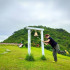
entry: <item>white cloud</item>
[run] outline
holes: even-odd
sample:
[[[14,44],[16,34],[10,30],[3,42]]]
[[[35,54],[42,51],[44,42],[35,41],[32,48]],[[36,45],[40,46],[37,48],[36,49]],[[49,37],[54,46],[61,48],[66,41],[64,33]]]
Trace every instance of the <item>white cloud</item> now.
[[[22,3],[20,3],[21,6],[23,6],[23,9],[25,9],[24,13],[26,14],[24,15],[25,17],[24,17],[24,21],[30,21],[30,20],[33,21],[33,20],[48,20],[51,21],[55,19],[61,19],[62,17],[65,13],[62,12],[61,10],[57,10],[57,9],[55,9],[55,7],[54,7],[54,3],[47,3],[47,4],[45,2],[22,2]],[[25,11],[26,11],[26,12]]]
[[[5,35],[0,35],[0,42],[1,42],[9,37]]]
[[[31,0],[22,0],[24,1],[20,0],[16,1],[18,0],[7,0],[5,3],[5,0],[2,1],[0,1],[1,5],[0,3],[0,11],[1,9],[0,16],[0,33],[1,31],[0,35],[3,35],[2,37],[3,39],[4,34],[5,35],[9,36],[10,35],[15,31],[20,29],[28,25],[44,25],[49,27],[58,28],[63,28],[67,30],[69,33],[70,31],[70,27],[69,29],[70,25],[70,19],[69,21],[70,16],[68,15],[70,15],[69,10],[70,10],[68,0],[67,0],[64,2],[57,0],[58,1],[53,0],[55,1],[51,0],[48,0],[44,1],[46,0],[41,1],[35,0],[29,1]],[[67,5],[68,2],[68,6]]]

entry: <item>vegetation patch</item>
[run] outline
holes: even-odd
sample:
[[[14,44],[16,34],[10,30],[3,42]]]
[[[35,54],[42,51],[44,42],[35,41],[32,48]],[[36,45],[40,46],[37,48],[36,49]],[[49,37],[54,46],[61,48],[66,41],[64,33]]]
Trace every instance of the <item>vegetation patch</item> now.
[[[4,52],[5,52],[5,48],[4,50],[1,46],[0,49],[0,54]]]
[[[42,60],[46,60],[46,58],[43,54],[41,58]]]
[[[41,48],[31,47],[31,54],[33,54],[35,61],[29,61],[25,60],[26,56],[28,53],[28,48],[24,47],[26,48],[19,48],[19,47],[15,45],[16,46],[10,45],[0,45],[0,47],[5,48],[11,50],[11,52],[4,55],[0,55],[0,70],[70,70],[70,57],[58,54],[57,57],[58,55],[58,61],[55,63],[51,62],[53,61],[53,57],[52,52],[46,49],[44,49],[45,53],[45,57],[48,59],[44,61],[45,60],[41,60],[42,53],[41,52]],[[5,49],[0,49],[0,53],[2,50],[4,53]]]
[[[30,54],[27,54],[25,59],[29,61],[34,61],[35,60],[32,54],[28,55]]]
[[[4,54],[10,52],[11,50],[4,48],[0,47],[0,54]]]
[[[60,48],[62,51],[65,50],[67,50],[70,54],[70,33],[69,33],[63,29],[56,29],[43,26],[31,26],[29,27],[43,28],[44,30],[44,40],[46,40],[45,35],[46,34],[50,34],[51,37],[59,44]],[[22,41],[23,45],[23,46],[28,47],[28,31],[25,27],[24,29],[19,29],[21,30],[16,31],[9,37],[7,39],[2,42],[4,43],[21,43]],[[35,30],[31,30],[31,46],[36,47],[41,47],[41,42],[40,38],[41,40],[41,35],[40,31],[37,31],[38,35],[38,37],[36,37],[34,36]],[[46,46],[48,45],[45,45],[45,48],[51,51],[52,49],[52,47],[50,45]],[[68,56],[70,56],[69,54]]]

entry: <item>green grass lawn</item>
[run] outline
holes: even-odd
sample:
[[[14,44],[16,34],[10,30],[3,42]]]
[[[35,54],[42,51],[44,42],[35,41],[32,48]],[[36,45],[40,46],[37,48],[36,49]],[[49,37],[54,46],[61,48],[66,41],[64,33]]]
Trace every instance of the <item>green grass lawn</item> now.
[[[19,48],[18,46],[8,45],[0,45],[0,70],[70,70],[70,57],[65,56],[61,55],[58,54],[58,62],[54,63],[52,62],[53,60],[52,52],[48,50],[45,49],[45,56],[47,60],[41,60],[42,52],[41,53],[41,48],[39,48],[31,47],[31,52],[33,55],[35,59],[35,61],[26,61],[25,58],[28,53],[28,48],[23,47],[25,48]],[[3,52],[6,52],[6,49],[12,50],[9,52],[5,53]]]

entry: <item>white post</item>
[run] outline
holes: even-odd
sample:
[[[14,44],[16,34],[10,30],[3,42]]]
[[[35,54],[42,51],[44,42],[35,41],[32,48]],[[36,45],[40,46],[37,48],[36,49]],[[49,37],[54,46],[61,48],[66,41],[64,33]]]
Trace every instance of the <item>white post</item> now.
[[[41,30],[41,44],[42,51],[42,55],[44,55],[44,43],[42,41],[44,41],[43,34],[43,30]]]
[[[28,30],[28,53],[30,56],[31,50],[31,30]]]

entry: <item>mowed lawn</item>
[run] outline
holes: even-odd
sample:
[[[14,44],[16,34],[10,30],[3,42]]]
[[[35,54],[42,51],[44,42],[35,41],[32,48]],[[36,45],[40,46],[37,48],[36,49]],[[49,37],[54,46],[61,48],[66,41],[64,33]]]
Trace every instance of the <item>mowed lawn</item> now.
[[[53,59],[52,52],[48,50],[45,49],[44,52],[45,50],[45,56],[47,60],[41,60],[42,52],[41,53],[41,48],[39,48],[31,47],[31,55],[32,53],[35,59],[35,61],[26,61],[25,58],[28,53],[28,48],[22,47],[24,48],[19,48],[18,46],[8,45],[0,45],[0,70],[70,70],[70,57],[65,56],[61,55],[58,54],[58,62],[56,63],[51,62],[53,61]],[[11,50],[8,52],[6,52],[6,50]]]

